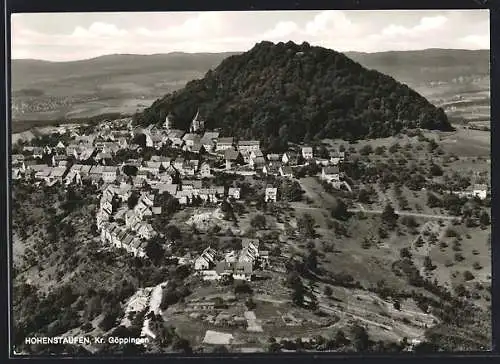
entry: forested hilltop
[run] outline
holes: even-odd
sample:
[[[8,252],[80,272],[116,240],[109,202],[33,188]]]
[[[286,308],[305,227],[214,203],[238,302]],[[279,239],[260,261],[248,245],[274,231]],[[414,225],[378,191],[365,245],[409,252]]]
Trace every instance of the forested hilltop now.
[[[269,147],[279,147],[279,143],[308,141],[312,139],[333,138],[360,139],[374,137],[386,137],[397,133],[404,128],[451,130],[446,114],[407,86],[379,72],[365,68],[341,53],[320,47],[313,47],[306,43],[299,45],[292,42],[275,44],[265,41],[255,45],[250,51],[228,57],[214,70],[208,71],[203,79],[191,81],[182,89],[167,95],[156,101],[148,108],[134,117],[137,124],[146,125],[163,121],[167,114],[172,114],[176,128],[187,129],[198,108],[208,128],[221,128],[223,134],[244,138],[259,138]]]

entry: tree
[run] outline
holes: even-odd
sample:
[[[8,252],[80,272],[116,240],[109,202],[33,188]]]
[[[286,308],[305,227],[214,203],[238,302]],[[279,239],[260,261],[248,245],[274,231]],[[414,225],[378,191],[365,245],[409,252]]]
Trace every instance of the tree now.
[[[130,165],[126,165],[122,167],[124,168],[122,169],[124,174],[130,177],[136,176],[138,171],[138,169],[136,166]]]
[[[332,288],[331,287],[327,285],[326,287],[325,285],[324,292],[325,296],[330,297],[332,296],[333,292]]]
[[[139,200],[139,196],[134,190],[129,197],[127,201],[127,205],[129,209],[133,209],[137,204]]]
[[[389,204],[387,204],[384,209],[381,216],[383,221],[388,227],[393,228],[397,225],[398,216],[395,212],[394,208]]]
[[[174,225],[168,225],[165,232],[166,237],[170,240],[175,241],[179,240],[181,237],[181,233],[178,227]]]
[[[261,214],[257,214],[259,215],[256,215],[251,219],[250,224],[253,228],[260,229],[265,229],[267,224],[265,216]]]
[[[160,243],[157,239],[152,239],[147,242],[145,249],[146,256],[155,264],[159,264],[162,260],[164,256],[165,252],[164,249]]]
[[[434,163],[432,163],[430,167],[430,174],[432,177],[441,176],[443,175],[443,171],[441,167],[438,165]]]
[[[410,259],[412,258],[412,255],[410,251],[407,247],[403,247],[405,248],[400,249],[400,257],[403,259],[407,258]]]
[[[463,276],[464,276],[464,280],[467,281],[473,280],[475,278],[473,274],[470,271],[466,270],[468,271],[464,271]]]
[[[370,346],[370,343],[369,336],[365,328],[359,325],[356,325],[351,329],[353,337],[353,342],[355,349],[359,352],[363,352],[368,350]]]
[[[350,213],[348,212],[347,205],[343,200],[339,199],[338,198],[336,206],[331,209],[331,216],[336,219],[339,220],[343,221],[347,220],[350,216]]]
[[[298,219],[297,223],[297,227],[299,231],[304,237],[308,238],[312,238],[316,235],[314,226],[315,224],[314,218],[310,215],[311,214],[305,213],[302,217]]]
[[[489,214],[485,211],[483,211],[480,216],[480,220],[479,218],[480,223],[482,226],[486,226],[490,225],[490,218]]]

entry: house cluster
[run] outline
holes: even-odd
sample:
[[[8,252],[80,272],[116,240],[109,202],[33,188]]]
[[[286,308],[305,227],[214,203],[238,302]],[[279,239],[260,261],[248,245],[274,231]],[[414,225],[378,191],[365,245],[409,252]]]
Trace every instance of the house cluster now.
[[[474,184],[462,191],[453,191],[453,193],[460,197],[463,197],[472,198],[476,197],[482,200],[486,199],[489,193],[488,185],[484,184]]]
[[[101,242],[108,243],[118,248],[123,248],[134,255],[140,257],[145,257],[145,248],[147,241],[157,235],[150,222],[150,218],[155,215],[161,214],[162,208],[154,205],[154,195],[142,192],[138,197],[137,202],[132,209],[127,203],[130,196],[135,192],[130,184],[122,184],[120,185],[108,185],[104,188],[96,216],[96,223],[101,235]]]
[[[219,280],[225,277],[231,277],[236,280],[240,280],[251,281],[254,271],[259,267],[266,267],[269,263],[269,251],[259,251],[259,239],[244,238],[242,241],[242,249],[238,252],[234,250],[222,254],[210,247],[206,248],[199,257],[194,260],[194,269],[201,275],[204,280]]]

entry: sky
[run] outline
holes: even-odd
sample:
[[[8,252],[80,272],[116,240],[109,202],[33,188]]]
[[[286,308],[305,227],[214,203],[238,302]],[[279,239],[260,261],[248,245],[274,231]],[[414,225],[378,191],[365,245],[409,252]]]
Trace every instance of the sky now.
[[[108,54],[150,54],[176,52],[207,52],[246,51],[258,42],[265,40],[275,42],[291,40],[300,43],[306,41],[311,44],[330,48],[343,52],[349,51],[372,52],[395,50],[416,50],[429,48],[490,49],[489,10],[401,11],[351,11],[329,10],[325,11],[272,11],[250,12],[104,13],[45,13],[13,14],[11,20],[11,58],[16,59],[40,59],[52,61],[67,61],[91,58]]]

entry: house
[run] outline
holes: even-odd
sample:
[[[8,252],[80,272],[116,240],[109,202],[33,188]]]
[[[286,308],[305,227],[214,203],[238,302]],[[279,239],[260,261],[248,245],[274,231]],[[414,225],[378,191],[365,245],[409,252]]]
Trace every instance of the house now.
[[[260,150],[260,142],[257,140],[244,140],[238,142],[238,149],[240,152],[247,151]]]
[[[80,173],[83,179],[83,177],[88,177],[92,168],[92,166],[88,165],[82,165],[80,171]]]
[[[12,168],[11,178],[14,180],[18,180],[22,178],[24,176],[19,168]]]
[[[338,164],[343,162],[345,158],[345,152],[335,151],[331,153],[330,158],[330,163],[333,165],[338,165]]]
[[[277,200],[277,188],[271,186],[267,186],[265,190],[265,202],[276,202]]]
[[[53,155],[52,158],[52,166],[65,166],[67,161],[67,157],[64,155]]]
[[[59,141],[55,147],[55,148],[58,152],[63,151],[64,151],[66,147],[62,141]]]
[[[183,149],[189,151],[191,151],[194,145],[200,145],[200,141],[201,139],[199,135],[198,134],[190,133],[186,133],[182,139],[184,143],[184,145]]]
[[[44,149],[42,148],[37,147],[33,148],[33,158],[37,159],[38,157],[39,159],[43,158],[44,153]]]
[[[145,162],[143,162],[143,166],[140,167],[140,170],[146,171],[154,175],[158,175],[160,172],[160,168],[162,164],[161,162],[147,161]]]
[[[201,144],[207,152],[211,152],[214,150],[218,140],[219,134],[219,132],[205,132],[203,136],[200,141]]]
[[[278,176],[280,173],[280,165],[276,164],[268,164],[270,165],[265,165],[263,166],[262,171],[265,175],[269,175]]]
[[[195,260],[194,269],[199,271],[202,270],[207,270],[210,268],[214,266],[215,262],[216,255],[216,251],[208,246],[202,253],[199,257]]]
[[[281,159],[279,154],[268,154],[266,157],[269,163],[269,165],[280,163]]]
[[[142,222],[138,230],[137,231],[137,235],[142,238],[148,240],[155,236],[156,235],[156,231],[153,229],[152,225],[148,223]]]
[[[242,249],[249,249],[253,251],[254,253],[254,255],[258,256],[259,240],[260,239],[250,238],[243,238],[242,241]]]
[[[173,167],[178,171],[182,171],[183,167],[185,163],[185,159],[181,157],[177,157],[174,161],[173,163]]]
[[[261,158],[261,157],[263,158],[264,156],[261,150],[259,149],[257,150],[252,150],[250,154],[250,159]]]
[[[155,148],[157,150],[161,149],[165,142],[165,139],[160,135],[158,135],[154,134],[156,135],[151,135],[151,141],[153,148]]]
[[[219,138],[216,145],[216,151],[224,151],[224,150],[233,148],[234,140],[234,138],[232,137],[222,137],[224,138]]]
[[[232,264],[225,259],[223,259],[216,264],[215,270],[218,276],[222,277],[225,276],[229,276],[233,274],[233,264]]]
[[[110,183],[115,181],[118,175],[118,168],[114,166],[105,166],[103,169],[102,174],[102,178],[105,183]]]
[[[209,163],[205,162],[201,164],[200,171],[200,175],[202,178],[206,177],[210,177],[211,175],[211,169]]]
[[[243,161],[243,159],[240,152],[236,150],[232,149],[225,149],[224,152],[224,158],[226,162],[226,169],[230,169],[236,165],[237,164],[241,164]]]
[[[488,188],[486,184],[476,184],[472,186],[472,192],[473,196],[477,197],[482,200],[485,199],[486,199],[488,192]]]
[[[266,164],[264,157],[258,157],[250,159],[250,167],[257,170],[262,169]]]
[[[238,280],[251,281],[251,278],[253,274],[253,266],[251,262],[239,261],[238,261],[235,266],[233,275],[233,279]]]
[[[50,179],[51,179],[54,181],[61,182],[62,184],[63,178],[67,170],[67,168],[65,167],[54,167],[50,175]]]
[[[183,205],[187,204],[192,200],[193,194],[192,190],[181,190],[176,192],[175,197],[179,202],[182,206]]]
[[[25,156],[22,154],[14,154],[12,155],[11,156],[11,162],[13,166],[17,166],[22,164],[25,160]]]
[[[296,164],[297,160],[297,153],[296,153],[292,151],[288,151],[284,153],[283,154],[281,159],[284,164],[289,164],[293,165]]]
[[[279,172],[282,177],[289,178],[293,178],[293,171],[291,167],[289,166],[280,166],[279,171]]]
[[[81,175],[78,171],[71,169],[66,176],[64,180],[65,181],[65,185],[67,186],[71,184],[80,185],[82,184],[82,179]]]
[[[183,143],[182,137],[184,136],[185,132],[181,130],[173,129],[168,132],[168,139],[172,144],[173,147],[181,147]]]
[[[332,166],[328,167],[324,167],[322,168],[321,179],[322,179],[329,182],[330,181],[340,181],[340,174],[338,166]]]
[[[231,186],[228,190],[228,196],[233,199],[238,200],[240,199],[240,188],[232,187]]]
[[[311,147],[302,147],[301,153],[303,158],[307,160],[313,158],[313,148]]]
[[[268,267],[269,265],[269,251],[265,250],[259,252],[259,260],[261,261],[262,267]]]
[[[181,169],[181,173],[184,175],[189,176],[194,176],[197,170],[199,161],[197,160],[188,160],[190,161],[185,161]]]
[[[158,191],[158,194],[162,194],[166,192],[170,194],[171,196],[175,196],[178,190],[178,186],[177,184],[173,184],[157,183],[154,189]]]

